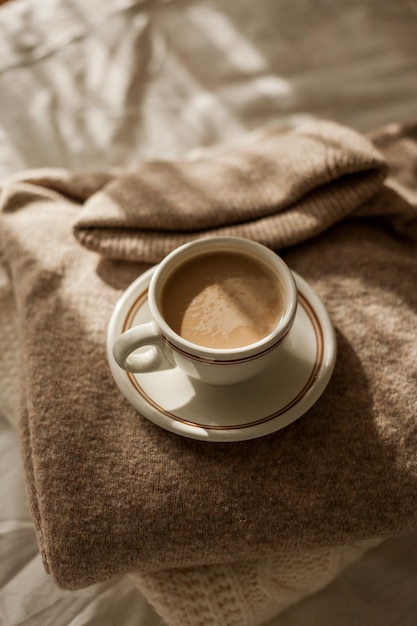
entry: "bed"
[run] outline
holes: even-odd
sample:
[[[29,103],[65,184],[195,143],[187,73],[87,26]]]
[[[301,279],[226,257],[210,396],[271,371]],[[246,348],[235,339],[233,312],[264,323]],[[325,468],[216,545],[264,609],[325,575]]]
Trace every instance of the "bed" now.
[[[144,0],[43,0],[15,0],[0,6],[0,177],[28,169],[51,166],[76,171],[130,166],[140,159],[173,158],[240,139],[245,134],[269,125],[293,126],[306,119],[323,118],[337,121],[365,133],[385,124],[415,119],[417,104],[417,2],[301,0],[260,1]],[[6,626],[37,625],[162,626],[163,622],[133,579],[125,576],[75,592],[59,590],[44,571],[27,505],[17,428],[17,374],[19,367],[13,299],[6,273],[0,275],[1,320],[0,333],[0,623]],[[270,622],[271,626],[289,626],[296,623],[324,624],[373,623],[376,609],[379,625],[415,623],[416,609],[407,591],[417,582],[417,537],[413,535],[390,540],[350,546],[330,555],[318,578],[308,573],[291,584],[292,565],[279,583],[282,595],[281,608]],[[386,600],[379,597],[385,583],[390,588]]]

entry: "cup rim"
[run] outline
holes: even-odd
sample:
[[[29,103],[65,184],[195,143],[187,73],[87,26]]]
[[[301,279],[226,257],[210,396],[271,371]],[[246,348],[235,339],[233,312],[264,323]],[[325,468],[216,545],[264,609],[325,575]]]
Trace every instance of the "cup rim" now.
[[[239,362],[243,360],[251,360],[266,353],[278,346],[287,335],[293,323],[297,308],[298,293],[294,278],[289,267],[277,253],[263,244],[247,238],[232,236],[207,236],[186,243],[179,246],[166,255],[158,265],[151,279],[148,291],[148,302],[151,314],[161,331],[163,339],[175,350],[186,357],[195,358],[211,363],[216,362]],[[197,344],[183,338],[171,328],[160,313],[156,303],[155,293],[159,282],[163,277],[173,260],[177,261],[170,272],[191,257],[194,249],[198,249],[198,255],[210,251],[247,252],[259,260],[272,262],[273,266],[277,269],[286,289],[288,298],[288,306],[277,327],[267,335],[255,342],[234,348],[214,348]]]

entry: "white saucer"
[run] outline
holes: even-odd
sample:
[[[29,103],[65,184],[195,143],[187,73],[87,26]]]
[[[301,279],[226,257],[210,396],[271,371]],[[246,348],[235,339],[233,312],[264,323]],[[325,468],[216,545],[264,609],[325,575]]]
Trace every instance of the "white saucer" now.
[[[188,378],[183,371],[176,367],[160,371],[135,374],[128,373],[117,365],[112,355],[112,346],[118,335],[134,325],[150,320],[147,299],[147,290],[154,268],[151,268],[132,283],[123,294],[116,306],[109,323],[107,335],[107,354],[112,374],[123,395],[143,416],[163,428],[180,435],[195,439],[210,441],[240,441],[267,435],[285,427],[303,415],[318,399],[326,387],[332,374],[336,357],[336,342],[334,328],[323,303],[309,284],[293,271],[299,294],[299,303],[295,321],[278,360],[256,377],[244,383],[231,386],[211,386]]]

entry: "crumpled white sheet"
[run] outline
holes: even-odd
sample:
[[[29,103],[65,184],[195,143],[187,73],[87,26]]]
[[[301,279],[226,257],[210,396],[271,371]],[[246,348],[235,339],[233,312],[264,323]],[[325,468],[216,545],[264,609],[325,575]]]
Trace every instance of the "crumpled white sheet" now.
[[[394,4],[389,0],[297,0],[257,0],[109,0],[11,0],[0,8],[0,174],[45,165],[80,169],[132,164],[139,158],[176,157],[191,149],[230,141],[260,126],[298,120],[302,116],[328,117],[362,131],[415,116],[417,61],[415,39],[417,16],[417,0]]]
[[[330,0],[257,0],[210,0],[13,0],[0,8],[0,176],[23,169],[50,166],[80,170],[132,164],[139,158],[170,158],[207,146],[232,141],[262,125],[295,123],[305,116],[328,117],[364,131],[386,123],[415,117],[417,97],[417,2],[393,3],[388,1]],[[43,570],[27,507],[15,420],[18,360],[13,323],[13,303],[5,274],[0,277],[0,624],[7,626],[113,626],[161,626],[162,622],[129,578],[125,577],[75,593],[58,590]],[[306,585],[304,594],[315,587]]]

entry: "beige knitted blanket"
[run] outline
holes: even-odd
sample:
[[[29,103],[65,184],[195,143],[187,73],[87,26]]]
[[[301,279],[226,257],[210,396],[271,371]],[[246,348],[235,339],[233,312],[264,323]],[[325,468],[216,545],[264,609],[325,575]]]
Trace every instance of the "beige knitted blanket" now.
[[[269,557],[256,558],[247,561],[191,567],[146,574],[133,573],[129,575],[141,592],[163,618],[166,626],[259,626],[270,618],[276,617],[288,607],[327,586],[342,570],[379,544],[382,540],[365,540],[343,545],[292,552],[284,551]],[[0,266],[0,407],[12,424],[17,426],[15,413],[18,402],[19,355],[17,338],[16,308],[7,276]],[[72,599],[75,604],[80,594],[89,591],[97,594],[97,586],[93,585],[87,590],[83,589],[72,594]],[[117,588],[117,577],[113,588]]]
[[[135,172],[72,175],[61,171],[27,172],[3,182],[1,232],[3,255],[13,282],[23,360],[21,430],[29,497],[44,564],[61,587],[78,588],[123,572],[136,570],[145,584],[171,568],[238,562],[296,549],[312,549],[401,532],[416,527],[416,323],[417,317],[416,196],[413,163],[416,147],[416,127],[393,127],[376,133],[373,140],[392,170],[387,181],[385,161],[371,143],[354,132],[331,123],[317,121],[283,134],[269,131],[252,142],[196,160],[173,163],[141,163]],[[306,278],[321,295],[334,321],[338,340],[338,358],[333,378],[319,402],[292,427],[258,440],[229,444],[212,444],[188,440],[159,429],[140,416],[118,393],[106,363],[105,336],[108,319],[123,289],[146,267],[178,243],[210,232],[248,236],[281,250],[290,266]]]

